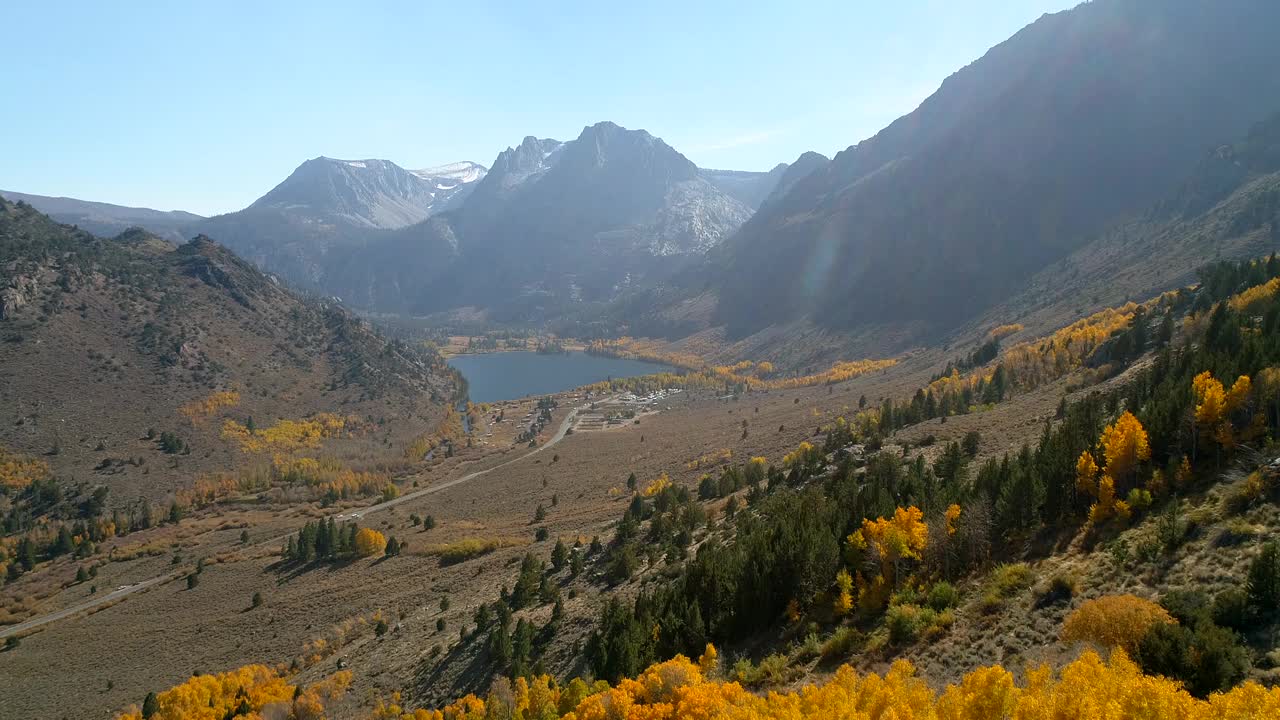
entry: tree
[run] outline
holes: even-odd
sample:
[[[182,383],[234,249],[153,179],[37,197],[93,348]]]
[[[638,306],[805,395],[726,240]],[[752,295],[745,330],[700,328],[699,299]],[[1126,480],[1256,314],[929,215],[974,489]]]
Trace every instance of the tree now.
[[[636,474],[632,471],[627,478],[627,489],[633,492],[637,489],[638,481]]]
[[[842,568],[836,576],[836,580],[837,590],[833,605],[833,611],[837,617],[842,617],[850,612],[853,606],[853,598],[852,594],[853,586],[853,580],[848,571]]]
[[[976,457],[980,449],[981,437],[980,431],[973,430],[966,433],[961,444],[965,454],[971,458]]]
[[[199,578],[198,574],[192,573],[187,576],[187,589],[190,590],[194,589],[199,583]]]
[[[557,573],[565,566],[568,559],[568,550],[562,539],[558,539],[553,549],[551,556],[551,560],[552,566]]]
[[[254,592],[252,596],[251,603],[251,607],[255,608],[260,607],[263,603],[263,597],[261,592]]]
[[[387,541],[385,537],[382,533],[370,528],[361,528],[356,532],[355,543],[355,553],[361,557],[369,557],[383,552],[387,545]]]
[[[1252,562],[1249,569],[1246,585],[1250,603],[1263,616],[1273,616],[1280,607],[1280,548],[1274,540],[1264,545],[1261,552]]]
[[[149,692],[145,698],[142,707],[142,716],[144,719],[154,717],[159,711],[159,703],[155,692]]]
[[[393,557],[400,554],[401,546],[394,536],[392,536],[387,541],[385,548],[385,557]]]
[[[1105,472],[1118,482],[1122,482],[1130,477],[1139,462],[1150,460],[1151,452],[1148,435],[1141,423],[1131,412],[1125,411],[1115,423],[1104,428],[1100,439],[1105,463]]]

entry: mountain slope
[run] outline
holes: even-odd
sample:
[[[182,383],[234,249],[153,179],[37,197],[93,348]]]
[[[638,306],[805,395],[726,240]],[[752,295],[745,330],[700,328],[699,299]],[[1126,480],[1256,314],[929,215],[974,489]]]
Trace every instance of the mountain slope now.
[[[1145,297],[1196,282],[1196,271],[1212,259],[1254,258],[1280,250],[1280,112],[1255,125],[1242,139],[1209,151],[1191,174],[1174,191],[1137,218],[1108,230],[1082,247],[1034,276],[1025,289],[986,313],[978,324],[1015,320],[1031,328],[1062,324],[1062,318],[1077,316],[1133,298]]]
[[[757,172],[710,169],[700,169],[700,175],[718,188],[754,211],[774,192],[789,169],[787,163],[780,163],[767,172]]]
[[[235,416],[255,419],[262,428],[280,418],[301,418],[321,410],[362,417],[396,417],[395,435],[406,436],[433,427],[457,393],[460,380],[437,355],[385,339],[338,305],[303,299],[204,236],[177,247],[137,229],[109,241],[53,222],[27,205],[0,201],[0,366],[0,403],[14,412],[0,430],[0,445],[29,454],[47,454],[56,475],[107,484],[120,497],[163,497],[205,472],[226,471],[244,463],[232,444],[218,437],[218,423],[198,423],[179,408],[225,390],[239,392]],[[188,455],[161,455],[147,430],[177,433],[194,450]]]
[[[360,246],[380,231],[407,227],[461,203],[486,171],[482,165],[466,162],[410,172],[387,160],[342,160],[320,157],[304,162],[290,176],[246,209],[208,219],[195,227],[197,231],[218,239],[246,258],[301,285],[321,289],[330,263],[329,252],[345,246]]]
[[[323,283],[325,288],[361,306],[390,311],[426,313],[470,305],[491,309],[503,320],[530,321],[554,315],[579,304],[607,300],[632,284],[656,282],[720,242],[749,218],[752,209],[716,185],[689,160],[652,134],[604,122],[585,128],[577,139],[567,142],[530,137],[501,153],[462,206],[417,225],[381,234],[343,254]],[[751,183],[763,180],[749,173]]]
[[[14,202],[23,201],[61,223],[75,225],[91,233],[101,236],[113,236],[132,227],[140,227],[167,240],[181,242],[187,239],[186,230],[205,218],[198,215],[181,211],[161,211],[144,208],[135,208],[63,197],[51,197],[0,190],[0,196]]]
[[[1206,149],[1242,134],[1247,125],[1280,106],[1280,50],[1267,30],[1280,22],[1280,5],[1234,0],[1210,4],[1192,0],[1099,0],[1037,21],[956,74],[918,108],[871,139],[841,153],[824,168],[798,181],[785,195],[767,206],[726,244],[716,319],[738,336],[807,316],[832,329],[915,324],[924,335],[971,317],[1010,295],[1032,274],[1074,250],[1109,223],[1151,205],[1192,169]],[[792,269],[785,282],[775,277],[782,267]]]

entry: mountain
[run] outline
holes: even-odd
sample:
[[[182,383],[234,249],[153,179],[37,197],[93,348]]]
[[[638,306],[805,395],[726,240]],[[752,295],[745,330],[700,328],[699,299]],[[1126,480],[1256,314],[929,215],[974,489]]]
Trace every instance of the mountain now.
[[[1246,0],[1097,0],[1038,20],[952,76],[916,110],[797,181],[720,247],[715,322],[739,338],[775,324],[808,318],[829,329],[911,328],[913,337],[930,336],[974,316],[1023,288],[1031,276],[1083,246],[1107,227],[1139,213],[1172,191],[1209,149],[1243,135],[1251,123],[1280,108],[1280,48],[1270,30],[1280,24],[1280,5]]]
[[[320,157],[304,162],[289,177],[244,210],[207,219],[195,227],[196,231],[214,237],[253,262],[305,287],[322,288],[332,250],[346,246],[359,246],[378,231],[407,227],[461,203],[487,171],[480,164],[464,162],[412,172],[386,160],[342,160]]]
[[[586,127],[576,139],[567,142],[531,137],[501,152],[461,206],[413,226],[379,234],[339,255],[321,284],[327,291],[359,306],[394,312],[430,313],[465,306],[488,308],[504,320],[523,321],[549,317],[574,306],[610,300],[626,287],[660,281],[692,259],[700,257],[748,220],[753,209],[734,194],[757,202],[783,172],[730,174],[723,171],[704,171],[660,139],[643,130],[629,130],[607,121]],[[733,194],[721,188],[734,185]]]
[[[789,169],[787,163],[780,163],[768,172],[757,172],[709,169],[700,169],[700,175],[722,191],[741,202],[754,211],[773,193]]]
[[[0,202],[0,363],[4,369],[0,403],[14,411],[0,430],[0,446],[31,454],[45,454],[59,476],[105,483],[123,499],[140,495],[158,499],[207,472],[224,472],[246,461],[219,434],[220,422],[202,423],[179,409],[223,391],[239,392],[235,416],[255,419],[263,428],[280,418],[299,419],[322,410],[360,418],[396,417],[394,433],[404,439],[433,428],[459,393],[461,381],[436,353],[387,339],[338,304],[301,297],[203,235],[178,247],[138,228],[108,240],[53,221],[29,205]],[[182,456],[161,454],[152,438],[161,432],[178,434],[194,451]]]
[[[1197,271],[1210,260],[1253,258],[1280,251],[1280,112],[1254,125],[1245,136],[1206,152],[1193,171],[1167,195],[1139,216],[1110,228],[1082,247],[1036,274],[1022,291],[992,308],[977,325],[990,327],[997,317],[1005,322],[1016,321],[1030,328],[1048,328],[1062,325],[1064,319],[1197,282]]]
[[[805,177],[826,167],[830,163],[830,159],[820,153],[809,151],[799,156],[795,162],[789,165],[784,164],[777,166],[783,170],[775,179],[768,193],[756,207],[774,201],[785,196],[795,184]]]
[[[14,202],[23,201],[61,223],[72,224],[94,234],[102,236],[113,236],[132,227],[141,227],[158,236],[174,242],[186,240],[185,229],[204,219],[200,215],[179,211],[161,211],[144,208],[135,208],[63,197],[51,197],[1,190],[0,196]]]

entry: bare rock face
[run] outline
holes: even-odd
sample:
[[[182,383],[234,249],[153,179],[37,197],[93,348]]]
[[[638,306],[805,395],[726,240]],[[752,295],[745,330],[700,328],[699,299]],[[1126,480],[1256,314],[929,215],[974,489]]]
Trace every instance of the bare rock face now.
[[[17,275],[10,280],[7,287],[0,291],[0,319],[11,319],[22,308],[29,304],[39,294],[39,284],[32,275]]]

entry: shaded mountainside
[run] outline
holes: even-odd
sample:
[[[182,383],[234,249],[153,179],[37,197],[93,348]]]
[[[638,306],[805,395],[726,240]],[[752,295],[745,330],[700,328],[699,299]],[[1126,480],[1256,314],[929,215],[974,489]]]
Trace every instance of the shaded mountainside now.
[[[1197,282],[1196,270],[1214,258],[1248,258],[1280,251],[1280,113],[1255,125],[1242,140],[1221,146],[1206,154],[1193,172],[1170,194],[1137,219],[1117,225],[1033,277],[1025,289],[985,314],[979,326],[1015,320],[1031,328],[1046,328],[1062,324],[1063,320],[1131,299],[1144,297]]]
[[[1020,289],[1031,275],[1075,250],[1109,224],[1139,212],[1173,190],[1210,148],[1242,135],[1249,125],[1280,106],[1280,49],[1269,30],[1280,22],[1280,5],[1240,0],[1206,3],[1195,0],[1100,0],[1038,20],[945,81],[918,109],[793,184],[720,247],[719,305],[714,320],[739,336],[807,316],[832,329],[915,324],[925,336],[972,317]]]
[[[77,226],[96,235],[107,237],[116,235],[132,227],[141,227],[156,235],[173,242],[181,242],[188,238],[186,230],[205,218],[198,215],[180,211],[161,211],[145,208],[135,208],[63,197],[52,197],[0,190],[0,195],[13,202],[24,201],[59,222]]]
[[[205,471],[224,471],[242,462],[230,444],[217,438],[218,428],[194,422],[178,408],[226,389],[242,396],[234,412],[264,426],[281,418],[299,418],[318,412],[396,420],[396,432],[420,432],[433,426],[458,394],[460,380],[436,354],[388,340],[339,305],[300,297],[205,236],[177,247],[144,231],[134,229],[109,240],[57,223],[26,205],[0,201],[0,405],[10,410],[0,428],[0,444],[22,452],[45,455],[58,475],[159,498]],[[189,455],[159,455],[148,433],[175,432],[193,449]],[[135,459],[167,460],[154,474],[147,463],[124,462]]]

